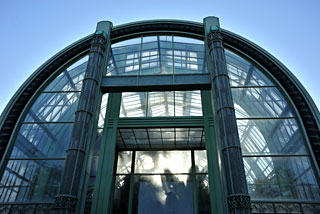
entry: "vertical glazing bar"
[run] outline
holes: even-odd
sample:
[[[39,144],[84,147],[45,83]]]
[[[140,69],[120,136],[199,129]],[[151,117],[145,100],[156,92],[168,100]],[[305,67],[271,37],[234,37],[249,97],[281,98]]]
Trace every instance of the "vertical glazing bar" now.
[[[212,106],[211,99],[211,95],[210,91],[202,91],[201,93],[203,116],[204,114],[204,127],[206,148],[208,165],[209,190],[210,194],[211,213],[225,213],[227,205],[225,201],[224,184],[224,178],[223,174],[224,170],[223,168],[219,146],[216,143],[216,138]]]
[[[104,125],[105,124],[102,136],[100,151],[100,155],[93,197],[91,212],[92,214],[105,213],[111,213],[112,209],[114,184],[113,182],[114,176],[114,166],[116,151],[116,137],[119,115],[121,100],[121,93],[109,93],[109,99],[107,108],[107,112]]]
[[[130,184],[129,195],[128,210],[128,214],[131,214],[132,212],[133,198],[134,182],[134,175],[135,163],[136,151],[133,151],[132,154],[131,170],[130,177]]]
[[[229,213],[251,213],[251,202],[247,187],[241,150],[236,121],[234,108],[225,57],[223,45],[222,41],[223,39],[220,28],[218,18],[214,17],[208,17],[204,19],[205,37],[205,45],[208,69],[211,74],[212,82],[212,102],[214,105],[214,112],[215,122],[219,135],[219,144],[221,145],[222,153],[222,157],[224,165],[227,188],[227,198]]]
[[[85,165],[90,146],[93,132],[91,128],[94,127],[94,122],[97,121],[96,114],[97,109],[96,105],[101,97],[101,91],[100,87],[107,60],[110,52],[110,32],[112,27],[112,23],[107,21],[98,22],[96,32],[93,37],[89,55],[89,59],[85,75],[83,82],[81,95],[79,101],[78,108],[75,114],[75,120],[71,136],[70,146],[67,151],[66,163],[61,181],[59,192],[56,197],[55,209],[57,213],[72,213],[79,212],[79,199],[81,195],[82,185],[81,181],[83,180],[86,166]]]
[[[198,189],[196,176],[195,167],[195,163],[194,150],[189,151],[191,152],[192,166],[192,176],[191,174],[192,180],[193,196],[193,200],[194,214],[198,214],[198,191],[197,191]]]

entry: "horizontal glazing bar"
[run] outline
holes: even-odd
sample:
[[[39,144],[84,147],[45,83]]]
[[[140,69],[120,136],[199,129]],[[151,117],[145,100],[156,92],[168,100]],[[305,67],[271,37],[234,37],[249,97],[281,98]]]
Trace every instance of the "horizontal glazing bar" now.
[[[247,117],[245,118],[237,118],[237,120],[272,120],[277,119],[275,120],[282,119],[296,119],[296,117]]]
[[[65,160],[65,158],[63,157],[54,157],[50,158],[9,158],[6,160]]]
[[[190,90],[203,89],[203,90],[211,88],[211,83],[210,74],[178,74],[174,75],[155,75],[135,76],[111,76],[103,78],[101,87],[103,92],[130,91],[150,91],[159,90],[163,91],[174,90]]]
[[[249,156],[247,153],[246,155],[242,155],[242,157],[307,157],[310,155],[306,154],[251,154],[253,155],[249,154]]]
[[[21,124],[71,124],[75,122],[73,121],[64,121],[60,122],[52,121],[45,122],[38,121],[34,122],[21,122]]]

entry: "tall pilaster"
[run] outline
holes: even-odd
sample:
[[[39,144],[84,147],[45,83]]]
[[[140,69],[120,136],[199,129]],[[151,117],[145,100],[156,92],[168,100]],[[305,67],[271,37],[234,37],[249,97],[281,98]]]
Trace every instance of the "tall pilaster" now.
[[[238,134],[234,108],[225,57],[223,45],[223,37],[220,29],[218,17],[208,17],[204,19],[205,37],[205,44],[208,70],[211,72],[212,84],[212,88],[211,92],[214,109],[215,123],[217,125],[218,135],[217,143],[220,143],[221,152],[224,166],[224,170],[227,188],[227,200],[229,213],[251,213],[251,201],[248,192],[243,163],[239,138]]]
[[[79,101],[78,108],[75,114],[75,120],[72,132],[72,135],[69,147],[67,153],[66,161],[58,195],[56,197],[55,209],[57,213],[75,213],[79,207],[79,195],[82,193],[78,191],[82,189],[81,179],[82,180],[85,168],[84,164],[87,157],[90,142],[94,133],[91,129],[94,125],[94,121],[97,121],[96,114],[97,109],[96,104],[101,96],[100,86],[110,49],[110,32],[112,27],[112,23],[107,21],[98,22],[96,31],[92,40],[89,56],[89,58],[83,83],[81,95]]]

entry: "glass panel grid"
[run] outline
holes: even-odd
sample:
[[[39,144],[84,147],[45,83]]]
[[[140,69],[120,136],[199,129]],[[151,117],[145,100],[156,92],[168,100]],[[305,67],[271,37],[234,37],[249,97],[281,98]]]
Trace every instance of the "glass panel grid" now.
[[[253,199],[259,200],[264,199],[302,200],[311,200],[315,201],[320,199],[320,192],[313,172],[308,157],[245,157],[244,160],[249,192]]]
[[[70,93],[41,93],[40,95],[29,111],[26,117],[25,122],[69,122],[74,120],[74,112],[76,111],[78,102],[80,96],[80,92],[74,93],[68,92]]]
[[[236,112],[236,117],[239,118],[262,117],[293,117],[290,107],[277,88],[272,87],[264,88],[256,88],[232,88],[232,95]]]
[[[59,185],[62,174],[64,164],[64,160],[9,160],[6,167],[3,175],[1,179],[0,192],[0,202],[6,202],[29,201],[52,200],[56,195]]]
[[[121,173],[116,175],[115,187],[113,205],[113,213],[127,213],[129,209],[133,213],[188,213],[194,213],[195,203],[198,208],[198,213],[210,213],[210,201],[208,173],[198,173],[193,169],[198,166],[198,162],[194,162],[192,152],[200,152],[197,154],[203,154],[203,150],[199,151],[188,150],[182,151],[175,151],[124,151],[118,153],[118,158],[124,155],[133,159],[127,159],[126,164],[133,166],[129,174],[121,174],[123,167],[122,163],[118,164],[116,171]],[[192,197],[197,194],[197,201]],[[132,203],[132,207],[126,206]]]
[[[1,179],[0,190],[0,202],[27,202],[53,200],[58,191],[64,165],[64,161],[69,143],[71,135],[75,111],[76,111],[82,86],[82,82],[86,68],[88,55],[74,63],[52,80],[46,88],[41,92],[32,105],[18,133],[12,150]]]
[[[202,109],[201,96],[200,91],[170,91],[168,92],[128,92],[122,93],[122,98],[120,112],[120,117],[161,117],[184,116],[202,116]]]
[[[274,86],[274,84],[257,68],[254,65],[243,58],[230,51],[226,49],[225,48],[225,53],[228,73],[230,78],[230,82],[231,86],[237,87],[248,86]]]
[[[163,74],[173,74],[173,72],[177,74],[182,73],[202,73],[207,72],[204,65],[204,48],[203,41],[181,37],[167,36],[153,36],[151,37],[143,37],[131,40],[125,44],[120,43],[112,45],[112,56],[107,68],[107,76],[116,75],[140,75]]]
[[[136,129],[122,128],[117,130],[117,145],[118,149],[128,149],[126,148],[135,149],[148,149],[153,148],[162,149],[191,148],[205,148],[204,132],[203,128],[142,128]]]
[[[319,200],[319,188],[316,181],[314,173],[309,162],[309,157],[304,144],[304,140],[294,114],[278,87],[258,69],[252,64],[246,60],[230,51],[226,50],[226,58],[235,110],[237,121],[238,130],[244,162],[249,192],[252,199],[257,200],[313,200]]]

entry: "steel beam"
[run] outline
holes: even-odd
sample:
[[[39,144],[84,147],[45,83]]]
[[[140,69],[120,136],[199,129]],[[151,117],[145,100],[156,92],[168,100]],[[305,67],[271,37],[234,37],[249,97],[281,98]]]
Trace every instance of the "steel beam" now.
[[[206,73],[207,74],[179,74],[171,75],[144,75],[122,76],[108,76],[103,78],[101,86],[103,93],[111,92],[115,92],[140,91],[163,91],[186,90],[207,90],[211,89],[211,81],[210,74]]]

